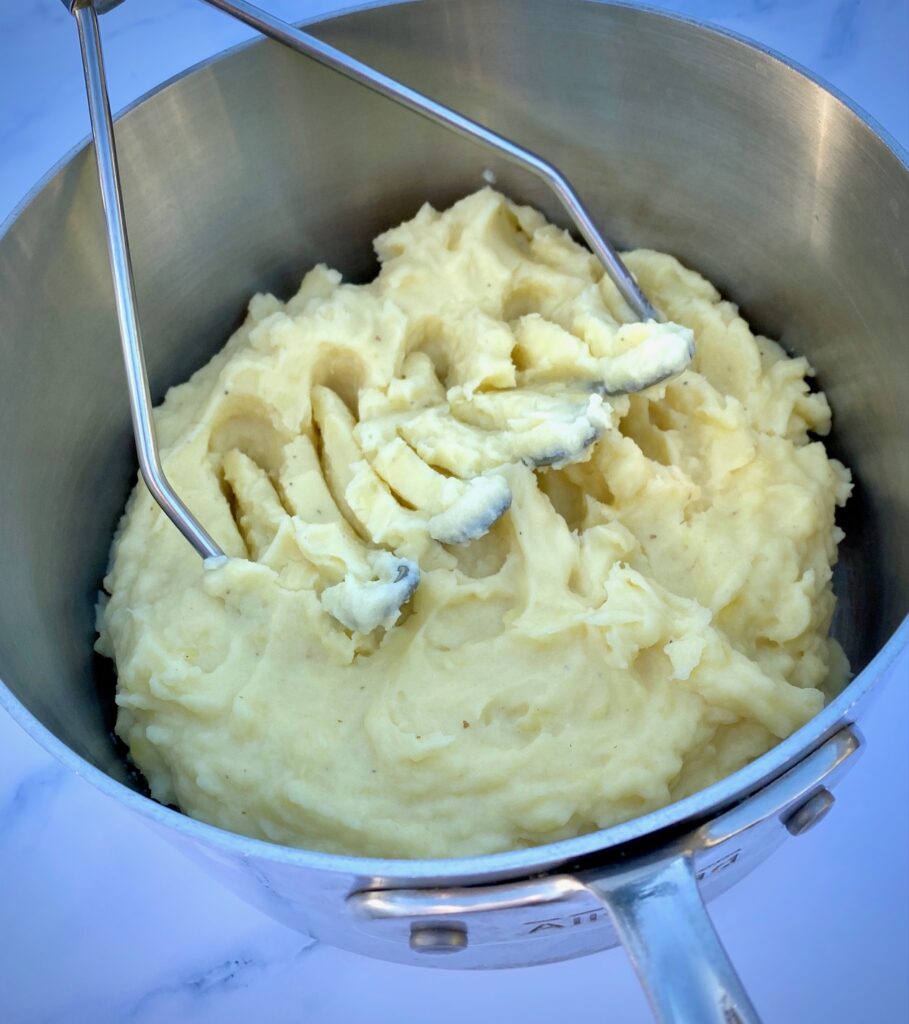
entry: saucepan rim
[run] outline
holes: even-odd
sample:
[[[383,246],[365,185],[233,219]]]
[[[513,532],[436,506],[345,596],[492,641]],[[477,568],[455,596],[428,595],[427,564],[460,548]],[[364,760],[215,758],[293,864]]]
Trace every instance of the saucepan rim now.
[[[157,824],[195,840],[249,858],[387,883],[397,880],[468,882],[529,876],[636,841],[645,840],[692,822],[706,820],[763,787],[814,749],[840,725],[851,722],[851,712],[909,643],[909,618],[908,614],[869,663],[831,703],[795,733],[743,768],[699,792],[658,810],[605,829],[544,845],[478,856],[412,860],[344,855],[287,846],[234,833],[190,817],[128,787],[84,759],[33,716],[0,679],[0,704],[28,735],[65,766],[110,797]],[[853,101],[811,71],[775,51],[741,35],[690,18],[635,4],[582,0],[591,4],[632,9],[653,17],[684,24],[756,51],[828,92],[878,137],[909,173],[909,155],[889,133]],[[192,74],[205,70],[252,46],[266,45],[256,37],[199,62],[152,88],[119,112],[118,119]],[[88,136],[70,150],[31,189],[0,226],[0,242],[33,201],[92,142]],[[414,0],[379,0],[299,23],[320,24],[375,8],[405,5]]]

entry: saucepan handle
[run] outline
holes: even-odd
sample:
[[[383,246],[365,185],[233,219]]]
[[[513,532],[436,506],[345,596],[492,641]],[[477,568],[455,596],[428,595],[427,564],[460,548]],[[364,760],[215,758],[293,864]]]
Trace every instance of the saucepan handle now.
[[[545,961],[530,955],[526,944],[539,934],[562,936],[562,949],[570,948],[571,929],[601,918],[604,907],[631,959],[660,1024],[760,1024],[758,1016],[721,943],[702,900],[697,875],[709,882],[733,863],[746,869],[790,835],[800,835],[823,817],[834,801],[828,788],[852,764],[861,748],[860,736],[852,726],[839,730],[783,775],[723,813],[657,849],[627,850],[606,863],[572,872],[506,882],[449,888],[384,889],[379,887],[353,892],[347,900],[353,922],[373,939],[400,946],[407,943],[419,960],[428,953],[455,954],[450,966],[486,967]],[[520,952],[509,955],[510,943],[520,944]],[[559,958],[547,944],[551,959]]]
[[[590,880],[588,885],[606,905],[660,1024],[760,1024],[760,1020],[716,932],[700,894],[691,857],[685,855],[633,868],[627,873],[601,881]]]

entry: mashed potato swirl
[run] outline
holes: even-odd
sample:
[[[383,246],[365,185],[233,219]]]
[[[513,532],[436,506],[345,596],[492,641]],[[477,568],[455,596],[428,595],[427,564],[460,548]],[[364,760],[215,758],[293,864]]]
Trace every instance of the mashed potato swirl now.
[[[828,401],[805,384],[811,368],[750,328],[708,282],[666,254],[631,251],[626,262],[671,324],[627,324],[628,311],[592,256],[540,215],[486,188],[440,213],[428,207],[375,242],[383,269],[370,285],[348,285],[324,265],[313,268],[289,303],[258,294],[245,323],[207,366],[169,393],[156,415],[166,470],[177,489],[230,557],[206,568],[139,484],[121,521],[99,610],[99,650],[116,661],[118,730],[156,798],[228,830],[312,849],[409,858],[487,853],[574,836],[653,810],[735,771],[807,722],[846,677],[845,657],[828,634],[834,603],[830,576],[840,535],[833,516],[850,492],[849,473],[811,436],[830,430]],[[665,382],[625,396],[657,375]]]

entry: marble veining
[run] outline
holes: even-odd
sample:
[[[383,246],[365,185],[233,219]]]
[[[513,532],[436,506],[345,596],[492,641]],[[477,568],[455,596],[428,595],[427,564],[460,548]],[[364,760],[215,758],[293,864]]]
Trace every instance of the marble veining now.
[[[841,62],[847,59],[852,52],[861,45],[863,27],[859,16],[860,0],[842,0],[835,8],[830,24],[829,32],[821,52],[823,59],[832,62]]]
[[[0,711],[0,1020],[7,1024],[231,1024],[245,1022],[336,1024],[520,1020],[526,1024],[569,1018],[575,1024],[608,1020],[628,1024],[651,1020],[628,963],[620,952],[529,970],[469,974],[420,970],[372,961],[326,947],[270,921],[226,892],[131,815],[58,765]],[[863,725],[869,749],[837,792],[837,806],[819,830],[795,841],[713,906],[714,919],[767,1022],[909,1020],[909,951],[906,806],[909,802],[909,659],[904,659]],[[786,54],[832,82],[878,119],[904,146],[909,144],[909,5],[901,0],[653,0],[650,5],[727,27]],[[5,216],[39,178],[88,131],[74,28],[58,0],[3,0],[0,4],[0,216]],[[189,65],[250,36],[246,29],[194,0],[129,0],[104,19],[104,34],[115,109]],[[264,6],[286,18],[310,18],[346,5],[328,0],[262,0]]]
[[[131,1005],[124,1009],[124,1019],[131,1021],[154,1020],[161,1006],[168,1007],[180,1002],[190,1003],[254,986],[266,974],[290,969],[315,945],[314,940],[301,938],[299,949],[289,957],[280,955],[266,956],[262,947],[253,950],[241,949],[228,959],[190,971],[145,992]]]

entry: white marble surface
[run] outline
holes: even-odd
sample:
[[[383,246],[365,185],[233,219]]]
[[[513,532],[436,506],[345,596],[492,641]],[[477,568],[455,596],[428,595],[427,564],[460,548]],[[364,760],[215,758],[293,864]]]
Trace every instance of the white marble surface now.
[[[633,1024],[651,1019],[624,956],[618,952],[532,970],[471,974],[385,965],[308,942],[236,901],[126,813],[61,768],[0,712],[0,1020],[10,1024],[150,1024],[268,1022],[440,1024],[462,1019],[540,1024],[556,1019]],[[865,722],[868,751],[838,791],[837,806],[820,828],[788,844],[758,871],[714,904],[715,921],[768,1024],[870,1020],[878,1024],[909,1021],[909,660],[905,659]],[[897,0],[666,0],[654,3],[740,32],[788,54],[849,94],[906,146],[909,141],[909,3]],[[88,131],[75,36],[59,0],[0,0],[0,217],[8,212],[34,181]],[[247,36],[246,30],[192,0],[130,0],[103,23],[114,106],[121,106],[167,76]],[[276,14],[299,18],[340,7],[331,0],[267,0]]]

